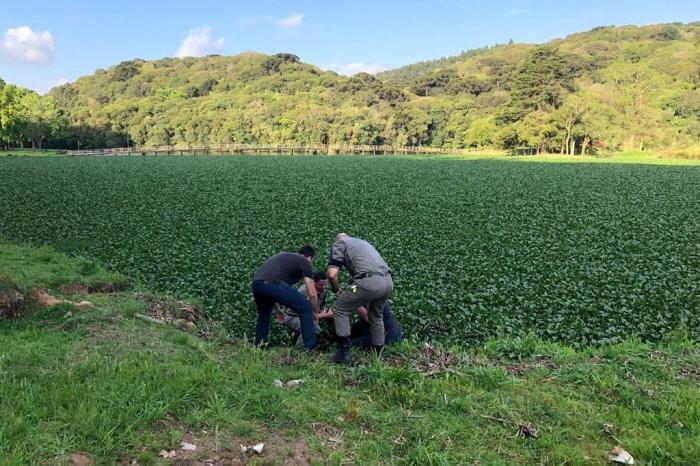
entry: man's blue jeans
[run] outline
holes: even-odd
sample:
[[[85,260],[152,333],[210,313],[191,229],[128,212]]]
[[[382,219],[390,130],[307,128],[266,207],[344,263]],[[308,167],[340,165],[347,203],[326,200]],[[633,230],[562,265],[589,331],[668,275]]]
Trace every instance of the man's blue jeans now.
[[[293,287],[284,282],[270,283],[260,280],[254,280],[251,285],[258,313],[256,324],[256,335],[255,340],[256,344],[267,342],[273,307],[275,303],[286,306],[296,312],[300,318],[301,330],[304,347],[309,349],[316,346],[316,337],[314,326],[313,310],[310,302]]]

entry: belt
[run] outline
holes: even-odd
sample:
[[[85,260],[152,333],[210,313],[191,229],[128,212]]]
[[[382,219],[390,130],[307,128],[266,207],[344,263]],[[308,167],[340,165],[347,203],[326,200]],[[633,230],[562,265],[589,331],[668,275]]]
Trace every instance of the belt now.
[[[376,276],[383,277],[387,277],[391,275],[391,272],[383,273],[370,272],[366,272],[359,275],[355,277],[352,277],[356,280]]]

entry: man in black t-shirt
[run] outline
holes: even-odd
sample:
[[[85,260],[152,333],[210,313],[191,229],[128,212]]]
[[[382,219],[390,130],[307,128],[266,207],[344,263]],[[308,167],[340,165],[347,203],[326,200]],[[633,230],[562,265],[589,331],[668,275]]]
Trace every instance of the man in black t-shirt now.
[[[272,312],[275,302],[286,306],[299,315],[303,340],[305,349],[313,349],[316,345],[316,335],[314,329],[314,316],[320,313],[317,294],[314,284],[311,265],[315,257],[315,251],[310,245],[304,245],[298,253],[281,253],[271,257],[256,270],[252,283],[252,289],[258,313],[256,324],[256,332],[255,343],[259,344],[267,342]],[[308,300],[293,287],[302,277],[308,293]]]

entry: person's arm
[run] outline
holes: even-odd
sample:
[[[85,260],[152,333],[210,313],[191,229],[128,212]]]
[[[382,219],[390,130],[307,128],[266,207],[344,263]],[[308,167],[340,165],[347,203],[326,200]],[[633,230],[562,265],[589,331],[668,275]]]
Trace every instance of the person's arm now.
[[[284,313],[282,312],[280,307],[278,303],[274,304],[275,321],[281,324],[284,323]]]
[[[334,293],[337,298],[340,294],[339,279],[339,268],[332,265],[328,267],[327,272],[328,277],[331,288]]]
[[[334,312],[331,308],[330,310],[323,312],[317,317],[320,319],[330,319],[334,317]]]
[[[318,297],[317,293],[313,279],[308,277],[304,277],[304,281],[306,288],[308,298],[312,305],[314,315],[317,316],[320,312]]]
[[[339,275],[340,268],[344,265],[345,245],[343,241],[337,240],[333,245],[331,249],[327,271],[327,273],[332,290],[336,297],[340,296]]]
[[[369,322],[368,316],[368,312],[366,308],[364,306],[360,306],[357,310],[357,311],[360,316],[364,321]]]

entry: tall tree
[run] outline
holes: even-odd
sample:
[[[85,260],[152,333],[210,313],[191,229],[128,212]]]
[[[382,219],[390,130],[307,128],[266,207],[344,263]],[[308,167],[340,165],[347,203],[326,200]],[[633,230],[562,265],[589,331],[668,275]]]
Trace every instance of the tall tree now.
[[[25,113],[25,109],[22,103],[24,98],[30,91],[11,84],[10,84],[0,88],[0,141],[6,148],[14,144],[18,144],[22,146],[24,141],[23,132],[26,117]]]
[[[23,97],[21,103],[23,110],[22,121],[23,119],[23,136],[31,140],[32,148],[36,148],[41,149],[43,140],[47,137],[57,133],[60,128],[65,124],[65,119],[54,103],[52,98],[48,96],[44,97],[40,96],[34,92],[28,92]]]
[[[554,114],[554,119],[557,125],[561,128],[563,135],[561,149],[561,154],[567,154],[574,155],[576,146],[575,127],[581,123],[584,116],[589,109],[589,105],[587,101],[576,95],[573,94],[566,97],[564,103]]]
[[[573,76],[565,58],[555,49],[549,46],[539,46],[529,52],[524,61],[515,74],[510,95],[510,101],[499,116],[499,122],[506,123],[517,121],[531,111],[551,111],[556,109],[561,105],[566,88],[570,86]]]

